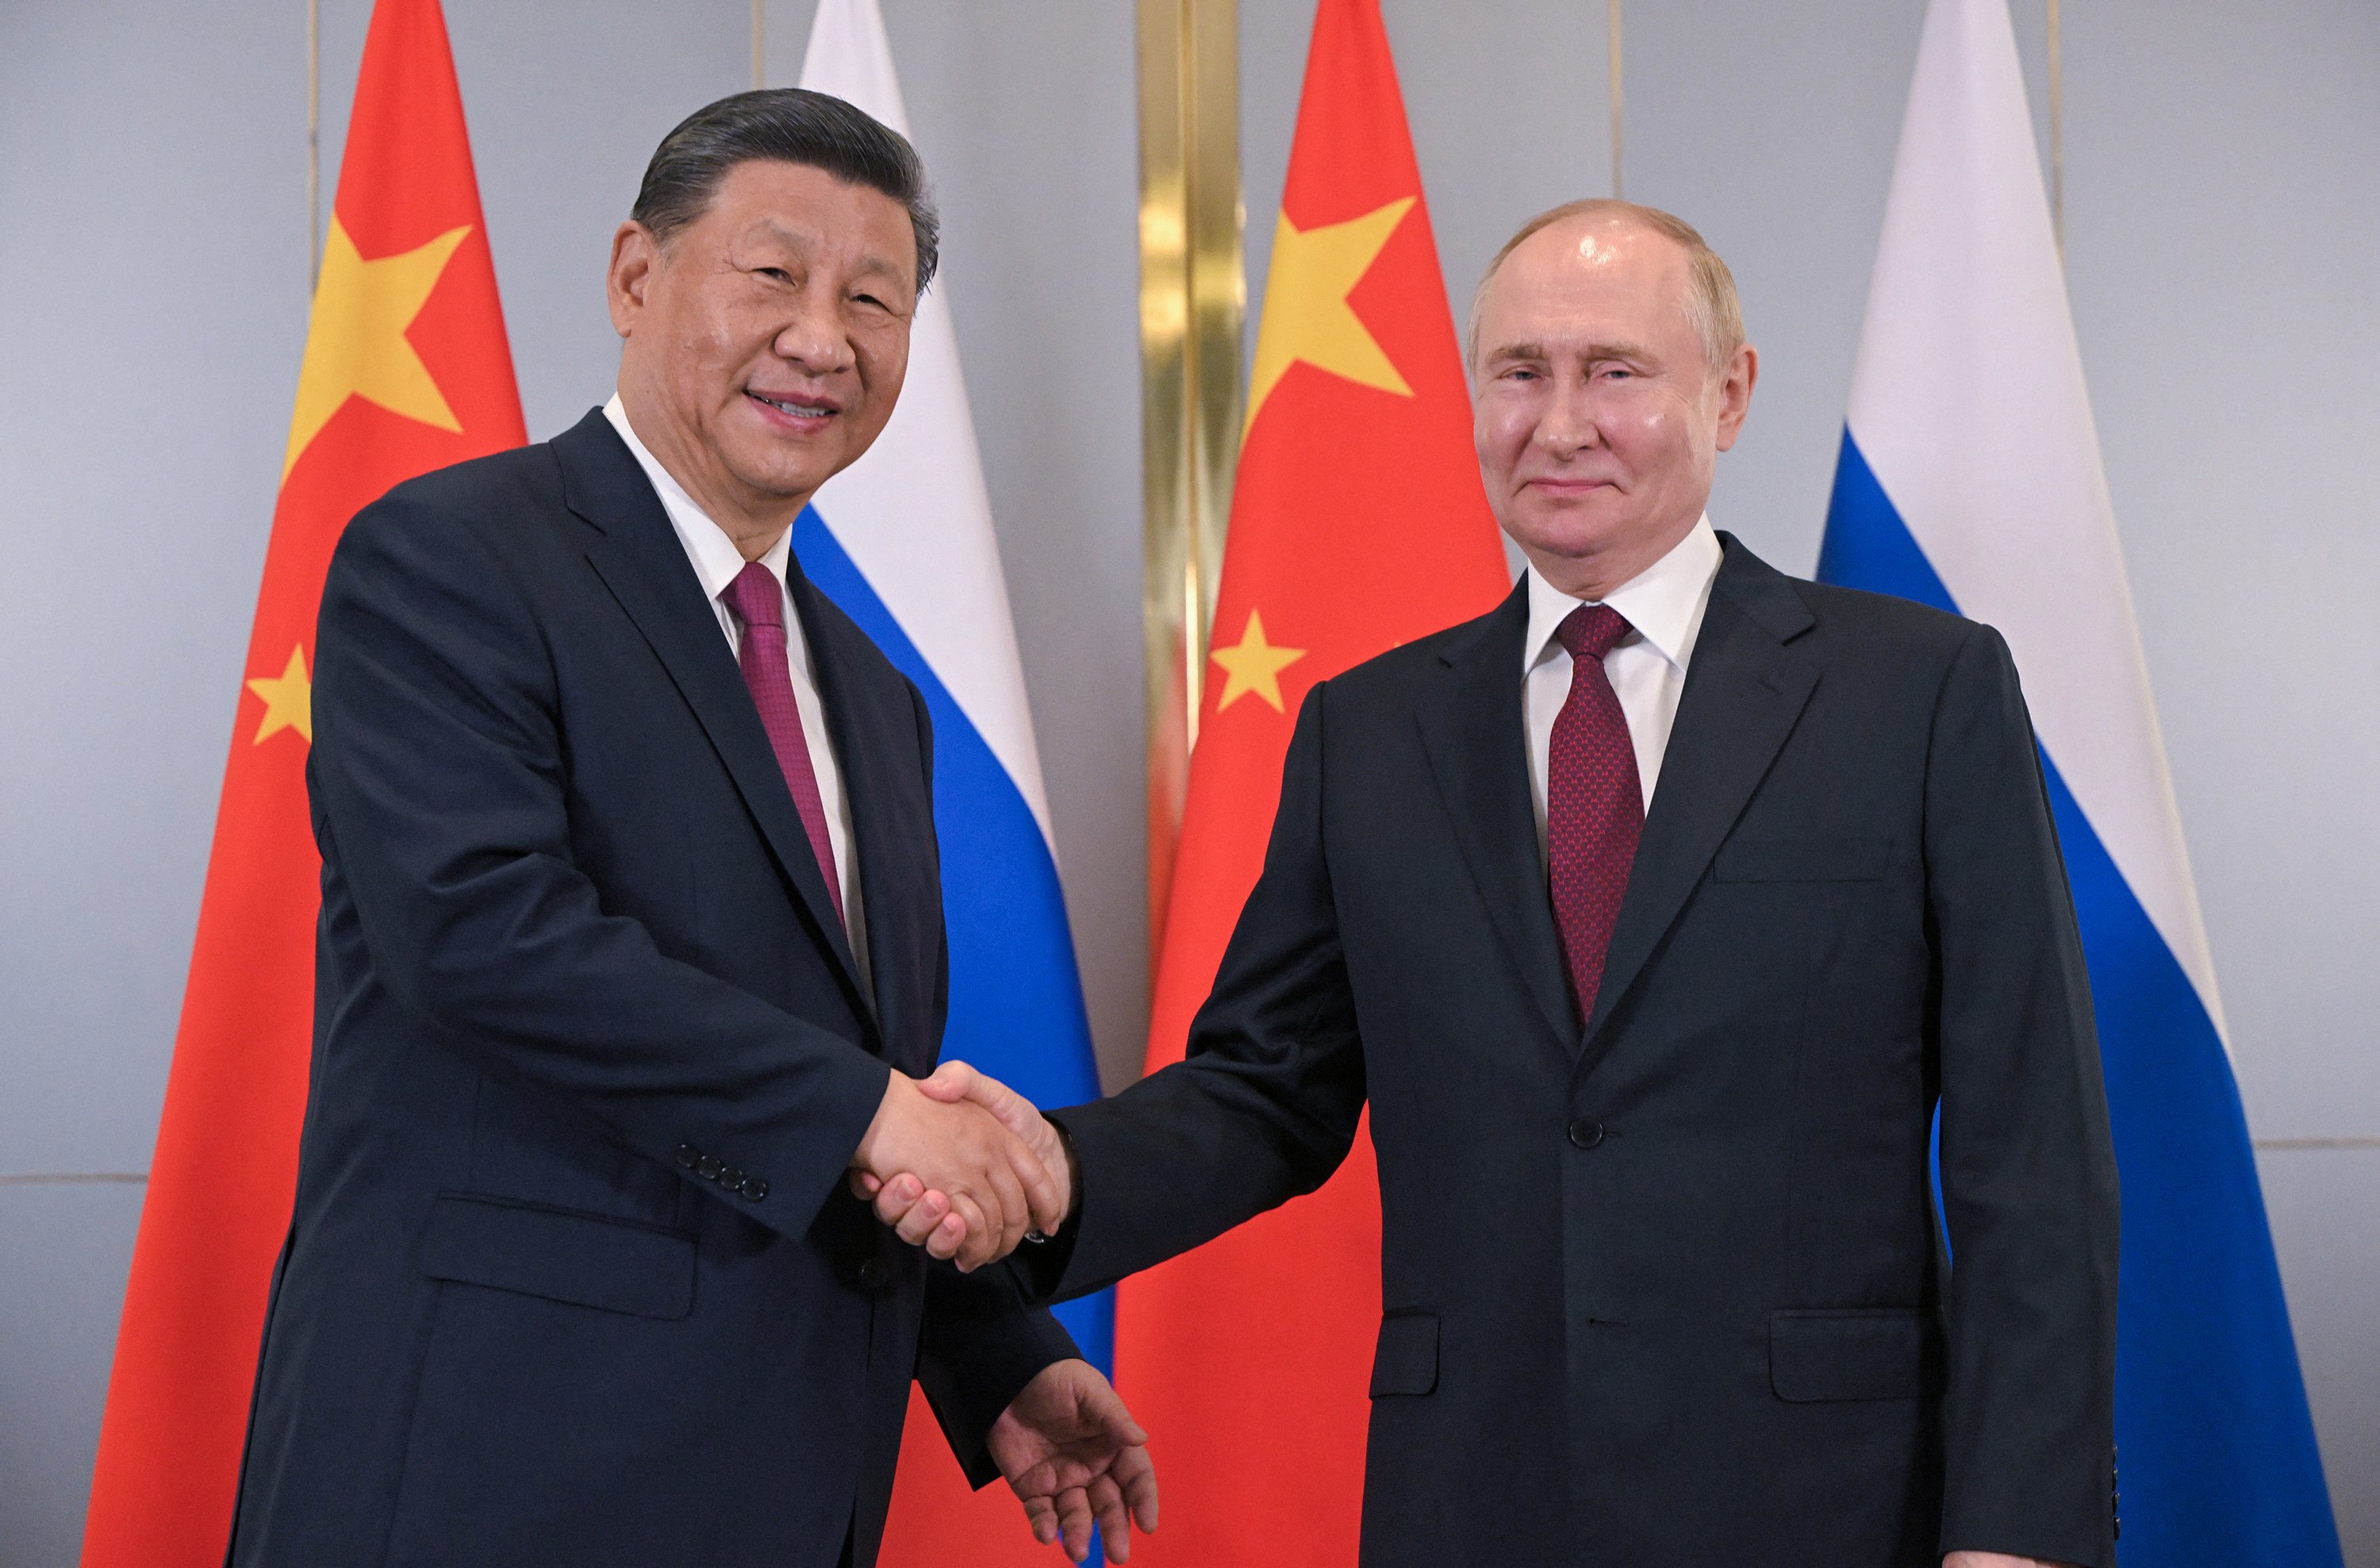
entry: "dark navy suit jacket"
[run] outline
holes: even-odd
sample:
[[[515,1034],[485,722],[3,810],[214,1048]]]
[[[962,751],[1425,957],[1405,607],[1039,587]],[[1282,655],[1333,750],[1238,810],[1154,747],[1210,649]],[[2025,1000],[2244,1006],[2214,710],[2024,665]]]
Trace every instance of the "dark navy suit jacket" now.
[[[1189,1039],[1189,1057],[1103,1103],[1058,1112],[1078,1149],[1083,1207],[1037,1264],[1060,1295],[1099,1287],[1318,1185],[1344,1156],[1367,1102],[1381,1187],[1384,1311],[1376,1355],[1361,1561],[1369,1568],[1523,1563],[1657,1568],[1730,1563],[1930,1568],[1948,1549],[1974,1548],[2108,1565],[2117,1190],[2084,967],[2026,712],[2004,642],[1990,629],[1900,601],[1790,580],[1728,540],[1590,1018],[1575,1015],[1556,937],[1530,799],[1522,704],[1524,591],[1486,617],[1394,650],[1314,688],[1300,712],[1267,861]],[[1937,1245],[1927,1146],[1937,1102],[1950,1268]]]
[[[852,808],[874,985],[864,989],[790,795],[728,645],[653,489],[600,412],[556,440],[411,480],[355,518],[335,553],[321,614],[309,779],[322,873],[314,1054],[294,1222],[274,1278],[229,1562],[289,1568],[591,1564],[831,1568],[847,1544],[865,1566],[880,1539],[913,1374],[978,1484],[992,1477],[983,1436],[1023,1383],[1074,1347],[1002,1269],[964,1277],[903,1246],[843,1188],[844,1168],[894,1069],[929,1072],[944,1022],[946,965],[924,701],[863,634],[793,570],[791,582]]]

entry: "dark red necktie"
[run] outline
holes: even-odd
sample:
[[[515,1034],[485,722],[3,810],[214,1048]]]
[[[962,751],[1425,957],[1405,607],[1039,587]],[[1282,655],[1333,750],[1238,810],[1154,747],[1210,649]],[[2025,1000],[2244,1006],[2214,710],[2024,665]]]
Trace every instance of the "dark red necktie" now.
[[[839,921],[844,918],[844,906],[822,801],[790,674],[786,628],[783,622],[783,591],[776,577],[758,561],[748,563],[720,597],[744,624],[738,662],[805,828]]]
[[[1571,690],[1551,728],[1548,772],[1548,836],[1551,899],[1565,959],[1583,1022],[1593,1014],[1610,938],[1640,838],[1645,813],[1634,749],[1624,714],[1604,667],[1604,656],[1633,628],[1618,612],[1598,604],[1582,605],[1564,619],[1555,636],[1574,660]]]

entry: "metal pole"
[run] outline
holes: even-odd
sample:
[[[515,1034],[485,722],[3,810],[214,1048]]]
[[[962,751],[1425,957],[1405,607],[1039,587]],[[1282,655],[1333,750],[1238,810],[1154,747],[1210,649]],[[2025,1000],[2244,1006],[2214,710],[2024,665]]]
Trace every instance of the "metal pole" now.
[[[307,95],[307,245],[310,304],[319,286],[321,235],[319,190],[320,139],[320,0],[306,0]]]
[[[1615,200],[1625,200],[1623,157],[1623,88],[1622,0],[1607,0],[1608,52],[1609,71],[1608,89],[1611,161],[1611,193]]]
[[[2049,191],[2054,235],[2061,264],[2064,259],[2065,232],[2063,197],[2062,111],[2062,57],[2059,0],[2046,0],[2048,123],[2050,150],[2050,170]]]
[[[1203,690],[1207,644],[1241,432],[1243,330],[1245,310],[1239,164],[1235,0],[1139,0],[1140,220],[1144,444],[1145,627],[1148,686],[1149,914],[1152,954],[1158,952]]]

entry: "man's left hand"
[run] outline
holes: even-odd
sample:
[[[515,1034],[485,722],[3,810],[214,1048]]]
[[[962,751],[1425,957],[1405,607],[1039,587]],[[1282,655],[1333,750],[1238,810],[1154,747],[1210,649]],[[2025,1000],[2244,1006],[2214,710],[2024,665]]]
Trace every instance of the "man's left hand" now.
[[[1070,1359],[1051,1364],[1034,1379],[996,1421],[987,1440],[991,1455],[1023,1503],[1035,1538],[1045,1544],[1061,1540],[1069,1558],[1079,1564],[1087,1559],[1094,1523],[1098,1525],[1109,1562],[1124,1563],[1130,1556],[1130,1527],[1151,1533],[1158,1527],[1158,1489],[1154,1468],[1144,1446],[1148,1439],[1105,1377],[1085,1361]]]
[[[2035,1558],[1985,1551],[1959,1550],[1948,1554],[1943,1561],[1943,1568],[2072,1568],[2072,1565]]]

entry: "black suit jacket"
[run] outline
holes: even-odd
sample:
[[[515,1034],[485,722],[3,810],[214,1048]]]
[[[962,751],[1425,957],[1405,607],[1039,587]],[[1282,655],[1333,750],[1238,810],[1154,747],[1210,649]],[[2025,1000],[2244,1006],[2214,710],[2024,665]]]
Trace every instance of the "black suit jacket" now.
[[[874,985],[865,991],[792,799],[726,639],[650,482],[600,412],[558,439],[409,481],[355,518],[335,553],[321,611],[309,783],[323,868],[314,1055],[294,1222],[274,1278],[230,1562],[308,1568],[553,1564],[831,1566],[850,1536],[858,1564],[874,1561],[913,1372],[978,1484],[991,1476],[981,1440],[1016,1390],[1073,1346],[1002,1271],[931,1270],[842,1189],[844,1164],[879,1104],[889,1069],[929,1071],[943,1027],[946,966],[924,701],[863,634],[793,570],[791,581],[852,808]]]
[[[1575,1017],[1556,940],[1526,779],[1521,676],[1526,597],[1318,686],[1300,712],[1269,850],[1183,1062],[1106,1102],[1061,1112],[1079,1155],[1084,1203],[1041,1275],[1062,1295],[1107,1284],[1318,1185],[1342,1158],[1368,1100],[1381,1188],[1384,1279],[1364,1516],[1366,1568],[1498,1563],[1925,1565],[1962,1546],[2108,1564],[2117,1192],[2084,969],[2028,721],[2005,645],[1992,630],[1904,602],[1787,579],[1728,540],[1591,1018]],[[1956,1269],[1943,1259],[1930,1191],[1927,1144],[1938,1099],[1944,1210]]]

